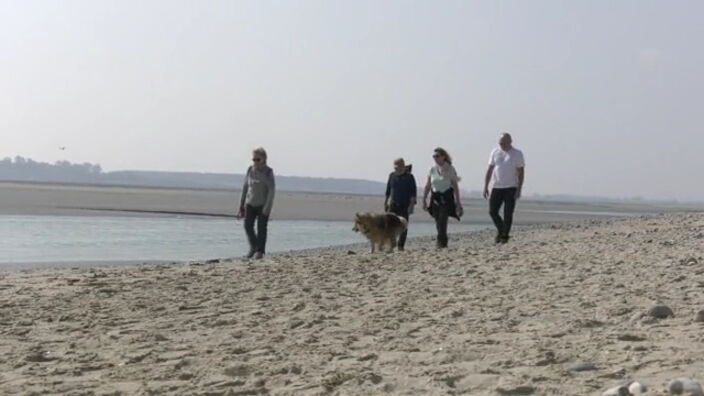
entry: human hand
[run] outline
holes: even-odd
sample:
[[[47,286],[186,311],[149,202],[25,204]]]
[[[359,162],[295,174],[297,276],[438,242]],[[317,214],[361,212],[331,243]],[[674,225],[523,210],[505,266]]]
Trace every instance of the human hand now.
[[[236,219],[240,219],[244,217],[245,215],[245,208],[242,206],[241,206],[235,216]]]
[[[518,200],[521,198],[521,192],[522,194],[521,188],[519,188],[516,190],[515,199]]]
[[[488,188],[485,188],[483,192],[483,195],[484,199],[488,199],[490,194],[489,195],[489,191]]]
[[[456,213],[458,217],[462,217],[464,213],[463,208],[461,205],[458,205],[456,208]]]

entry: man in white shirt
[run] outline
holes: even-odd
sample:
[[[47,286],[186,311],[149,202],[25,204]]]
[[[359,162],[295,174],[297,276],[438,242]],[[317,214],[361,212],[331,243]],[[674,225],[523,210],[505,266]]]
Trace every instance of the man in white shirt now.
[[[512,146],[512,138],[510,134],[504,133],[500,135],[499,146],[491,152],[487,171],[485,177],[484,198],[489,199],[490,215],[497,229],[496,243],[508,243],[516,201],[520,198],[525,174],[524,169],[525,165],[523,153]],[[502,220],[499,211],[502,205],[504,206],[504,216]],[[489,184],[493,179],[493,186],[490,193]]]

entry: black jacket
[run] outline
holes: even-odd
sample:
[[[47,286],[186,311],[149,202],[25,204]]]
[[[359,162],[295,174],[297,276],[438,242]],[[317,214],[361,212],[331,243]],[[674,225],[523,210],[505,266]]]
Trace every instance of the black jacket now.
[[[411,204],[412,199],[417,198],[417,187],[415,179],[411,172],[412,166],[408,165],[406,168],[406,172],[401,175],[397,175],[393,171],[389,176],[387,183],[386,192],[385,196],[387,201],[390,199],[389,205],[397,205],[406,208]]]

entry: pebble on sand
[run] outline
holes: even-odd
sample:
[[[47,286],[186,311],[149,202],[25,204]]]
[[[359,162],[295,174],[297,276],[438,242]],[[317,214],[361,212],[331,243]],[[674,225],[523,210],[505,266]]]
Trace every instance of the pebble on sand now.
[[[704,396],[704,392],[700,384],[694,380],[683,378],[679,378],[670,382],[669,386],[669,390],[670,394],[675,395],[702,396]]]
[[[602,396],[634,396],[644,394],[647,392],[647,387],[639,382],[631,382],[624,385],[619,386],[611,388],[606,391],[602,393]]]
[[[653,317],[659,319],[665,319],[670,317],[674,317],[674,313],[671,308],[665,305],[657,305],[655,306],[649,310],[648,314]]]
[[[695,322],[704,322],[704,309],[698,311],[695,317]]]
[[[578,363],[574,363],[567,366],[567,371],[572,372],[578,372],[593,371],[598,370],[598,368],[595,364],[587,362],[576,362]]]

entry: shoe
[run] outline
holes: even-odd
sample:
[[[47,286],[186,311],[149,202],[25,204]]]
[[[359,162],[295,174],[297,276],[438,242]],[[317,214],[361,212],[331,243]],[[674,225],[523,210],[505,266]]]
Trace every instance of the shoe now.
[[[405,250],[404,246],[398,246],[397,249],[400,253],[401,252]]]
[[[254,257],[255,259],[260,260],[258,259],[263,259],[264,255],[264,253],[262,252],[257,252]]]
[[[502,236],[498,235],[495,238],[495,244],[499,244],[503,242],[503,240]]]
[[[502,236],[501,239],[500,243],[504,244],[508,243],[508,242],[510,238],[510,237],[506,235],[507,236]]]
[[[250,259],[254,257],[256,253],[256,251],[252,250],[251,249],[245,257],[246,259]]]

